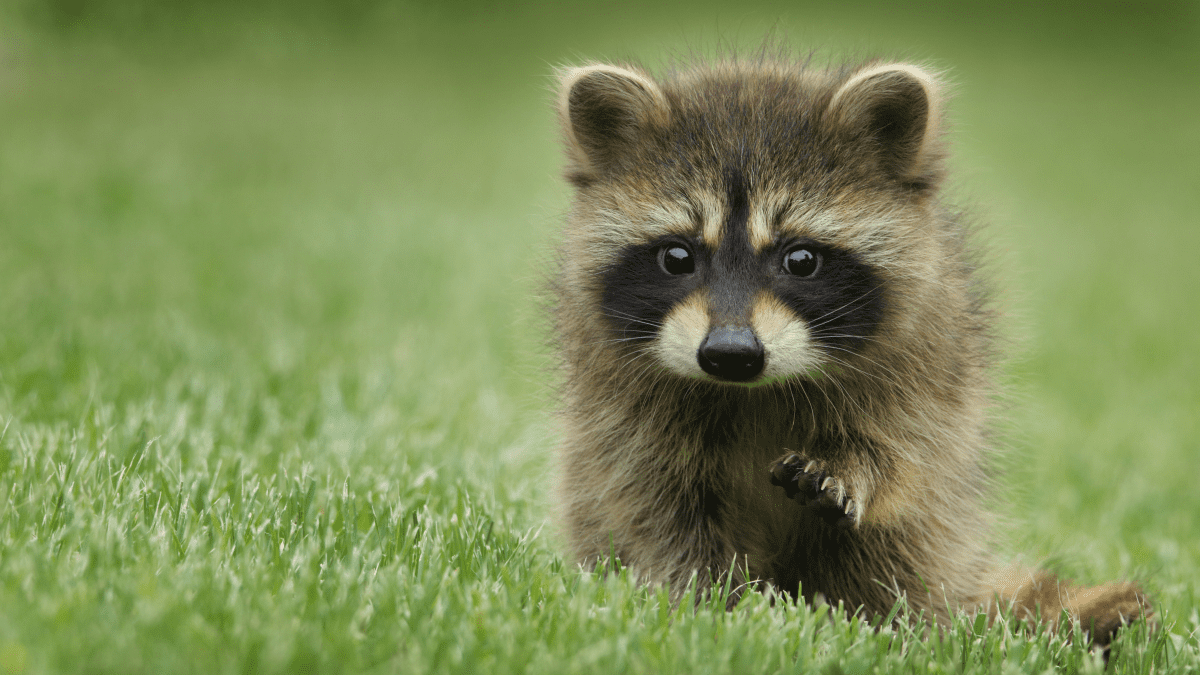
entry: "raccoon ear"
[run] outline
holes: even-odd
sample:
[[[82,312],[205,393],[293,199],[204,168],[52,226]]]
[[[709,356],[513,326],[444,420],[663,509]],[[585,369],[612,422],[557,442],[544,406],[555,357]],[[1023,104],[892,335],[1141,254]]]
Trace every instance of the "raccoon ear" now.
[[[844,139],[853,145],[869,143],[880,167],[898,181],[915,188],[929,187],[935,182],[940,168],[939,134],[941,107],[940,89],[934,76],[920,67],[906,64],[887,64],[867,68],[854,75],[837,90],[831,100],[828,110]]]
[[[643,74],[625,68],[609,65],[596,64],[560,70],[559,113],[569,154],[576,165],[574,172],[576,179],[584,181],[610,169],[650,125],[665,121],[668,108],[665,97],[653,80]]]

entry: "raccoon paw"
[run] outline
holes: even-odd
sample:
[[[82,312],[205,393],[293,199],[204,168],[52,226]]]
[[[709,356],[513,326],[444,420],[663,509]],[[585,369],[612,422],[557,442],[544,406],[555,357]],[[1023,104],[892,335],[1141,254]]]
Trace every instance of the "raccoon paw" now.
[[[808,460],[797,453],[790,453],[773,462],[770,471],[772,484],[784,488],[788,497],[807,507],[816,515],[830,524],[845,527],[857,525],[861,521],[862,513],[861,505],[851,497],[841,481],[825,472],[816,461]]]

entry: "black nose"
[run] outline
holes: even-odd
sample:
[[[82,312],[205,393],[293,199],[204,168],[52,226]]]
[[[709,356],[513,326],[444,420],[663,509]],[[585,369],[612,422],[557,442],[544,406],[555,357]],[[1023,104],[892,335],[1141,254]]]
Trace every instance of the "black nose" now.
[[[733,328],[720,326],[712,329],[699,348],[697,356],[700,366],[706,373],[725,380],[742,382],[751,380],[761,373],[764,365],[764,351],[762,345],[751,330],[744,328]]]

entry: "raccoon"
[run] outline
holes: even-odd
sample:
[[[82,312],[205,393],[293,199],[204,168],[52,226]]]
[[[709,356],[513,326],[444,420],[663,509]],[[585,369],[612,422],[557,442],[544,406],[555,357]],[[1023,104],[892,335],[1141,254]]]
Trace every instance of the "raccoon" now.
[[[732,60],[683,66],[659,80],[637,65],[594,64],[561,69],[558,107],[574,198],[553,275],[554,319],[562,369],[558,500],[571,554],[586,566],[613,555],[647,582],[683,590],[695,574],[742,588],[759,582],[808,601],[820,596],[870,614],[886,614],[903,595],[910,607],[941,623],[958,610],[996,612],[1000,607],[1053,624],[1065,610],[1083,623],[1095,644],[1107,644],[1118,627],[1151,609],[1139,586],[1125,582],[1082,588],[1043,571],[998,568],[989,540],[994,518],[985,505],[994,318],[982,291],[961,217],[938,197],[944,177],[943,87],[937,73],[917,65],[872,61],[822,69],[785,60]]]

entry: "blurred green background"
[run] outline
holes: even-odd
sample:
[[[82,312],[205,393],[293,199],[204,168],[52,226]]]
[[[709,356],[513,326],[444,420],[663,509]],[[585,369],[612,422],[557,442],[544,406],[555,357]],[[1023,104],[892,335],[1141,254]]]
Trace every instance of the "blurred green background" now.
[[[1200,361],[1200,265],[1200,5],[1191,2],[1054,4],[721,2],[633,3],[182,2],[9,0],[0,5],[0,510],[0,671],[95,671],[514,670],[542,662],[547,672],[672,669],[637,651],[638,622],[604,624],[612,643],[536,624],[529,608],[556,606],[584,626],[597,603],[569,604],[579,573],[558,554],[550,502],[553,397],[542,282],[569,194],[559,178],[552,67],[587,59],[634,58],[652,67],[674,58],[755,48],[767,37],[824,61],[880,54],[945,68],[952,83],[953,198],[983,223],[1007,341],[1000,504],[1012,523],[1002,547],[1091,582],[1121,576],[1143,579],[1179,636],[1193,630],[1200,563]],[[719,671],[702,640],[671,654]]]

